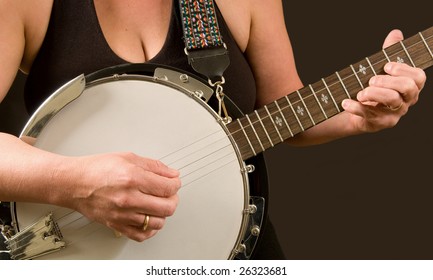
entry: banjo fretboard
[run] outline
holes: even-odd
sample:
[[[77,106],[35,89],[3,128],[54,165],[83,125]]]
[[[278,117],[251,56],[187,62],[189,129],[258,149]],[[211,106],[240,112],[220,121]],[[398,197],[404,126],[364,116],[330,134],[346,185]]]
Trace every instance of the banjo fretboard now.
[[[229,130],[238,146],[243,159],[245,160],[262,152],[334,116],[343,111],[341,104],[344,99],[356,99],[357,93],[368,85],[368,81],[374,76],[384,74],[384,65],[391,61],[408,64],[417,68],[425,69],[433,65],[433,27],[426,30],[389,47],[346,68],[275,101],[227,125]]]

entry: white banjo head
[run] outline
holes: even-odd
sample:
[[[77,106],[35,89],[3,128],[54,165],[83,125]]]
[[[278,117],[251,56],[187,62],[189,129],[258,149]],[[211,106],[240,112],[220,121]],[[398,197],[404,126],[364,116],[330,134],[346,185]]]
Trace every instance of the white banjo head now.
[[[32,224],[46,214],[52,212],[66,243],[66,247],[60,251],[41,257],[49,259],[227,259],[233,257],[233,250],[238,248],[245,230],[246,217],[244,211],[248,207],[249,201],[248,179],[242,170],[244,165],[224,126],[209,106],[199,98],[191,96],[191,92],[152,77],[133,75],[123,75],[119,77],[88,84],[81,95],[59,110],[55,109],[47,118],[51,118],[39,131],[34,143],[36,147],[56,153],[69,156],[76,156],[112,152],[132,152],[141,156],[158,159],[181,172],[182,187],[179,193],[179,204],[174,216],[168,218],[164,227],[156,236],[141,243],[136,242],[123,237],[117,239],[111,229],[88,220],[79,213],[55,206],[26,203],[15,203],[16,217],[20,230]],[[21,135],[23,139],[33,136],[25,133]],[[52,106],[49,99],[42,107]]]

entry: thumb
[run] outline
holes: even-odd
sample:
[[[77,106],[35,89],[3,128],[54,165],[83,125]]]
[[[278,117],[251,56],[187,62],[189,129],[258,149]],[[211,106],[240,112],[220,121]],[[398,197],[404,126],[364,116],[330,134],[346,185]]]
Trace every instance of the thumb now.
[[[383,48],[386,48],[404,39],[403,33],[400,30],[396,29],[390,32],[386,38],[383,45]]]

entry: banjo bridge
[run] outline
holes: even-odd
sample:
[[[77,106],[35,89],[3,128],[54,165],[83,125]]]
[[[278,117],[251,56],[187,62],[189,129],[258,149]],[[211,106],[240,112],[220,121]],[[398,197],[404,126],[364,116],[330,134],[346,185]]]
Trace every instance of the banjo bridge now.
[[[33,259],[37,257],[55,252],[65,247],[67,244],[63,241],[63,237],[57,224],[54,220],[51,212],[33,224],[24,229],[5,241],[7,247],[10,251],[10,257],[13,259]]]

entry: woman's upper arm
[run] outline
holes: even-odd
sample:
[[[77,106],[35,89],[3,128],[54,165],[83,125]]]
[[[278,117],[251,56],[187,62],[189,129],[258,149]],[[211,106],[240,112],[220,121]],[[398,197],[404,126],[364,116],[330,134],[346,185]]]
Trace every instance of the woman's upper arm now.
[[[252,67],[256,79],[257,89],[257,102],[256,106],[260,107],[269,103],[303,86],[297,72],[291,44],[285,25],[282,4],[281,0],[269,0],[265,1],[259,0],[251,0],[251,27],[248,45],[246,50],[246,54]]]
[[[15,0],[0,0],[0,102],[4,98],[13,82],[21,63],[23,57],[25,45],[24,18],[20,2]]]

